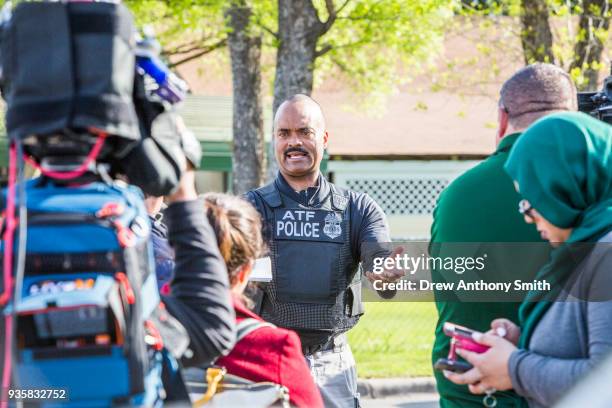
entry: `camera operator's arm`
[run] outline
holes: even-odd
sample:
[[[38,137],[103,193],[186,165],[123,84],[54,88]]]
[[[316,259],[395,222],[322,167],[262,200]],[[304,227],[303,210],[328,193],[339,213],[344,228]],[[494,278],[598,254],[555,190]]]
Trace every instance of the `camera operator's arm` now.
[[[198,200],[194,185],[194,171],[185,171],[178,190],[167,199],[170,204],[165,213],[169,229],[168,239],[175,250],[176,265],[171,286],[171,296],[162,298],[168,310],[186,329],[190,338],[190,348],[193,352],[193,358],[183,358],[183,363],[189,366],[207,363],[232,349],[235,339],[235,318],[230,296],[228,278],[225,264],[218,251],[216,238],[205,216],[202,203]]]

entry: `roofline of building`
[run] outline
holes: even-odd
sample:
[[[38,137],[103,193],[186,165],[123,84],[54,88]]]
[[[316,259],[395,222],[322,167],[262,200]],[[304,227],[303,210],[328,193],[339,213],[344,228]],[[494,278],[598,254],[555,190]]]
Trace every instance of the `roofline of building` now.
[[[480,154],[463,153],[459,154],[382,154],[372,155],[350,154],[330,154],[329,158],[332,161],[402,161],[408,160],[415,161],[443,161],[454,160],[458,161],[471,160],[482,160],[488,157],[490,154]]]

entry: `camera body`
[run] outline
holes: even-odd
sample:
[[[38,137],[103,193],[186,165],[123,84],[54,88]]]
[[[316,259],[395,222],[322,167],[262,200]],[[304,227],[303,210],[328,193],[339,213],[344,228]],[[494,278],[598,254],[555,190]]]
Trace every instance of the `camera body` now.
[[[578,92],[578,110],[588,114],[609,124],[612,124],[612,72],[604,81],[602,90],[595,92]]]
[[[187,84],[175,75],[159,58],[159,46],[155,47],[155,38],[150,34],[143,39],[139,35],[130,11],[121,3],[68,1],[64,2],[23,2],[13,9],[4,8],[0,20],[0,55],[2,95],[7,104],[6,127],[9,138],[20,143],[31,164],[41,169],[43,176],[87,167],[87,178],[104,172],[115,178],[126,178],[149,195],[159,196],[169,194],[178,185],[185,163],[178,114],[174,106],[184,99],[188,90]],[[95,155],[89,155],[102,138]]]

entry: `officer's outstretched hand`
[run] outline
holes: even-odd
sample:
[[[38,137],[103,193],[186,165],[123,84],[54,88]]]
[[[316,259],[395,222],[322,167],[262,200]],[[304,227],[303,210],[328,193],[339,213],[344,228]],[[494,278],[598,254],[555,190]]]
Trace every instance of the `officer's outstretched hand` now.
[[[365,275],[370,282],[380,281],[388,283],[395,282],[401,279],[405,274],[405,270],[394,268],[396,269],[386,269],[379,273],[374,273],[370,271],[366,272]],[[401,255],[404,251],[404,247],[398,246],[394,250],[387,258],[394,258],[398,255]]]

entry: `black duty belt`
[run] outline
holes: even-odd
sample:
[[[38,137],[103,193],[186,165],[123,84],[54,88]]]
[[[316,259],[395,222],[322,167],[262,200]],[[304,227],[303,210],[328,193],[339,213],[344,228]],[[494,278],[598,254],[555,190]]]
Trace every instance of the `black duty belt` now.
[[[315,345],[309,346],[303,346],[302,349],[304,355],[311,355],[315,353],[320,352],[330,351],[339,352],[343,351],[347,343],[346,334],[343,333],[336,336],[332,337],[326,342],[322,344]]]

